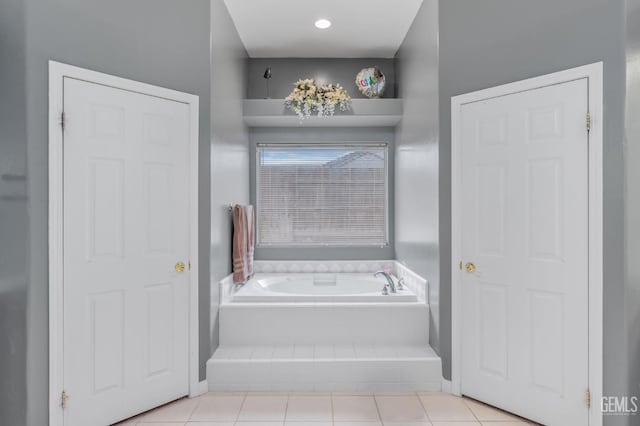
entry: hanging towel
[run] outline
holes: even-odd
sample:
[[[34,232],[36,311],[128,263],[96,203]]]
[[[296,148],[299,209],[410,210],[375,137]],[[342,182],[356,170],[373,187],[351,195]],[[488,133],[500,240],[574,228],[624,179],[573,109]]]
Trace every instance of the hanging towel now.
[[[243,206],[235,205],[233,212],[233,223],[234,227],[233,240],[233,280],[234,284],[246,283],[253,275],[254,247],[254,209],[252,205]]]

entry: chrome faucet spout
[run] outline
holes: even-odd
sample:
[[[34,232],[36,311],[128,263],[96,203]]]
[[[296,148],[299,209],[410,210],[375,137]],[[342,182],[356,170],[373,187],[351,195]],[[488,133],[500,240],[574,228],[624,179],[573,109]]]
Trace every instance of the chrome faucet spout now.
[[[389,289],[391,293],[396,293],[396,287],[394,282],[392,278],[389,273],[386,272],[381,270],[374,273],[374,277],[377,277],[381,275],[385,277],[388,283]]]

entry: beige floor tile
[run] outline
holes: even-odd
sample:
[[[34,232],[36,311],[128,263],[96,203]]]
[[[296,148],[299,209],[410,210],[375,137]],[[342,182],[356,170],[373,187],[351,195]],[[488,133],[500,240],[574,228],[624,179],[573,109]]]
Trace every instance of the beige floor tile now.
[[[475,400],[467,398],[463,398],[465,403],[476,417],[479,421],[496,421],[500,422],[509,421],[522,421],[522,419],[512,414],[493,407]]]
[[[240,411],[238,419],[240,421],[257,421],[261,422],[268,421],[284,421],[286,411],[288,396],[282,395],[275,396],[247,395]]]
[[[488,422],[481,422],[482,426],[521,426],[530,425],[531,423],[524,421],[490,421]]]
[[[237,422],[236,421],[235,426],[283,426],[283,422],[281,421],[274,422],[262,421],[257,421],[255,422]],[[200,425],[195,425],[198,426]]]
[[[452,394],[442,392],[440,391],[419,391],[417,392],[418,396],[448,396]]]
[[[247,392],[237,391],[210,391],[206,393],[199,396],[198,398],[210,397],[215,396],[244,396],[248,393]]]
[[[379,412],[382,420],[385,425],[389,422],[414,422],[427,421],[428,419],[426,414],[420,401],[416,395],[406,395],[404,396],[377,396],[375,397]]]
[[[332,404],[330,396],[290,396],[287,407],[286,416],[286,421],[332,421]]]
[[[448,421],[441,422],[439,421],[433,421],[431,426],[481,426],[481,423],[477,422],[470,421],[466,422]]]
[[[128,420],[125,420],[125,421],[111,425],[114,426],[132,426],[136,425],[137,422],[132,421]]]
[[[334,421],[334,426],[382,426],[382,422],[378,421],[372,422],[351,422],[347,421],[347,422]]]
[[[296,421],[292,422],[288,421],[285,421],[284,426],[333,426],[333,422],[331,421],[306,421],[300,422]]]
[[[284,391],[251,391],[246,393],[247,396],[288,396],[290,392]]]
[[[431,423],[427,421],[419,422],[410,422],[406,421],[408,422],[384,422],[384,426],[429,426],[433,425]]]
[[[474,422],[477,420],[462,398],[450,395],[439,395],[435,396],[427,395],[421,395],[420,398],[429,419],[434,423],[437,421],[469,421]]]
[[[347,421],[357,422],[360,421],[380,421],[374,398],[371,396],[342,396],[334,395],[332,397],[333,401],[334,421],[338,422]]]
[[[294,392],[289,392],[288,394],[290,397],[295,396],[331,396],[332,392],[323,392],[317,391],[319,392],[313,391],[296,391]]]
[[[205,397],[200,397],[198,406],[191,415],[190,422],[202,422],[206,421],[213,422],[234,422],[237,418],[243,401],[245,397],[240,395],[208,395]]]
[[[403,392],[401,391],[377,391],[373,393],[376,396],[404,396],[417,395],[417,393],[412,391]]]
[[[375,392],[369,391],[339,391],[337,392],[332,392],[332,395],[339,396],[373,396]]]
[[[184,424],[186,425],[184,426],[234,426],[236,422],[188,422]]]
[[[192,413],[197,406],[199,402],[195,399],[184,398],[179,400],[157,408],[144,414],[139,418],[138,422],[143,422],[147,423],[156,422],[184,422],[188,421]]]
[[[140,422],[135,425],[148,426],[183,426],[186,424],[183,422]]]

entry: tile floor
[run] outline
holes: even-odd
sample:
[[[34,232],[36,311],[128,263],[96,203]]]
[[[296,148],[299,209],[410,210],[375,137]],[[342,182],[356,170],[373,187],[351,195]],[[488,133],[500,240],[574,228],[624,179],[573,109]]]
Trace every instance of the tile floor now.
[[[436,392],[398,393],[269,393],[248,392],[229,393],[213,392],[193,399],[182,399],[150,411],[118,424],[118,426],[304,426],[478,426],[511,426],[536,424],[473,400]]]

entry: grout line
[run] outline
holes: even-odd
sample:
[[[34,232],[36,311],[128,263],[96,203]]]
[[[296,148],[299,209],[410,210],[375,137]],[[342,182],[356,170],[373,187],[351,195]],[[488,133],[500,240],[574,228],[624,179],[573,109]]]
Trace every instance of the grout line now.
[[[378,417],[376,421],[383,425],[385,425],[381,415],[379,404],[378,397],[395,396],[395,395],[376,394],[375,392],[371,395],[355,395],[355,391],[353,396],[373,396],[374,402]],[[418,391],[411,391],[398,396],[410,396],[417,397],[429,423],[433,422]],[[237,394],[243,398],[239,409],[233,424],[239,426],[243,424],[239,419],[240,414],[246,402],[247,397],[250,396],[250,392],[241,392]],[[280,426],[286,426],[287,418],[291,395],[297,392],[283,392],[287,398],[285,406],[284,417],[283,421],[273,421],[273,423],[280,423]],[[464,407],[470,411],[476,420],[477,424],[483,423],[469,405],[469,401],[476,401],[468,398],[456,397],[456,399],[462,399]],[[329,395],[331,408],[331,421],[332,426],[336,424],[334,401],[334,393],[330,391]],[[188,420],[182,422],[183,426],[190,422],[193,414],[202,403],[203,399],[199,399],[191,410]],[[519,418],[515,421],[525,422],[522,424],[535,424],[526,419]],[[133,424],[139,426],[143,426],[146,424],[143,418]],[[270,396],[269,394],[278,394],[282,396],[281,392],[274,391],[272,392],[264,392],[263,395]],[[326,422],[323,420],[311,420],[302,422],[306,423],[311,423]],[[185,398],[165,405],[171,405],[184,400],[188,400]],[[313,392],[305,392],[308,396],[312,396]],[[488,406],[498,411],[505,411],[494,407]],[[325,392],[315,392],[321,394],[328,394]],[[455,420],[452,422],[459,422],[462,420]],[[508,412],[517,418],[518,416]],[[160,420],[160,422],[166,422],[166,420]],[[291,422],[297,422],[295,419]]]
[[[525,424],[529,424],[536,425],[536,423],[531,420],[527,419],[516,414],[482,401],[473,398],[462,396],[463,401],[467,407],[478,420],[479,423],[486,422],[520,422]],[[467,401],[473,401],[474,403],[482,405],[488,408],[505,415],[509,416],[514,417],[514,419],[508,420],[482,420],[477,416],[475,412],[472,408]]]
[[[475,411],[471,409],[471,408],[467,403],[464,397],[462,396],[458,397],[463,401],[464,406],[469,410],[479,423],[481,423],[481,421],[477,415],[476,415]]]
[[[383,422],[382,418],[378,404],[377,398],[375,392],[373,394],[374,403],[376,407],[376,410],[378,415],[378,419],[381,424],[383,424]]]
[[[430,422],[428,423],[433,423],[425,406],[422,399],[421,394],[420,396],[418,392],[416,392],[416,396],[417,396],[420,403],[427,417],[427,420]]]
[[[206,395],[206,393],[197,397],[193,398],[194,399],[196,403],[190,412],[188,417],[186,421],[185,420],[185,424],[190,421],[194,413],[200,405],[202,401],[200,398],[200,400],[196,400],[198,399],[204,395]]]
[[[287,392],[286,396],[287,400],[285,406],[285,410],[283,419],[282,424],[284,426],[285,421],[286,422],[289,406],[290,396],[290,392]]]
[[[332,425],[335,425],[335,417],[333,399],[333,393],[329,393],[329,395],[331,406],[331,419]]]
[[[247,397],[248,393],[249,392],[245,392],[243,395],[243,399],[239,409],[237,413],[236,418],[234,422],[234,426],[239,420],[239,417]]]

